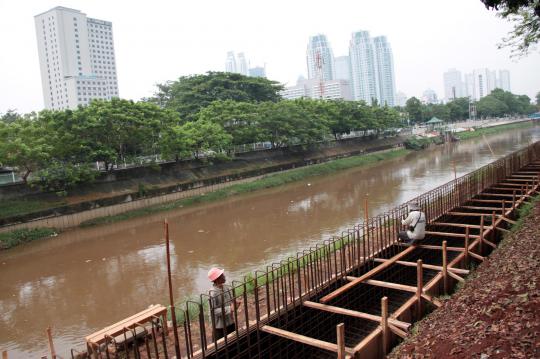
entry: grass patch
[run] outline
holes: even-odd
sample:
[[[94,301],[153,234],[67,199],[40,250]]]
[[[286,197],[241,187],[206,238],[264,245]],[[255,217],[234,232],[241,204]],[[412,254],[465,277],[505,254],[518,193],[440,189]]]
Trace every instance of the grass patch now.
[[[537,203],[540,201],[540,195],[535,195],[531,200],[531,201],[525,203],[520,207],[517,210],[517,219],[516,224],[513,225],[510,229],[511,233],[514,233],[521,229],[523,225],[525,220],[532,212]]]
[[[81,227],[86,227],[101,224],[113,223],[124,220],[147,215],[189,206],[195,204],[211,202],[244,193],[253,192],[262,189],[272,188],[298,181],[311,177],[331,174],[339,171],[356,167],[366,166],[381,161],[401,157],[411,152],[404,149],[398,149],[390,151],[365,155],[354,156],[320,164],[313,165],[292,170],[286,172],[273,174],[255,181],[248,183],[236,184],[226,188],[200,195],[187,198],[161,205],[143,208],[123,213],[118,215],[99,218],[94,219],[81,223]]]
[[[33,200],[2,200],[0,203],[0,218],[4,218],[19,215],[26,214],[52,208],[58,207],[66,204],[65,202],[61,201],[50,202]]]
[[[21,244],[44,238],[56,235],[57,233],[54,229],[50,228],[33,228],[31,229],[18,229],[10,232],[0,233],[0,249],[6,249],[14,247]]]
[[[532,127],[533,123],[530,121],[524,121],[524,122],[509,124],[485,128],[479,128],[474,131],[470,132],[461,132],[454,134],[461,140],[469,139],[474,138],[484,135],[500,133],[501,131],[513,129],[518,128]]]

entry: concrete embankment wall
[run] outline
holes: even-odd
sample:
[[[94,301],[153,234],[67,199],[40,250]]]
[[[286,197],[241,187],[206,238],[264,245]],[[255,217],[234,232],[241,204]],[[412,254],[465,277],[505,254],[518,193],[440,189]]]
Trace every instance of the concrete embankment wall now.
[[[88,220],[114,215],[151,206],[158,205],[196,195],[221,189],[234,184],[250,182],[269,174],[359,154],[385,150],[401,146],[405,138],[401,137],[394,137],[385,139],[367,141],[351,140],[340,142],[328,147],[295,152],[283,149],[255,152],[244,154],[231,163],[182,170],[178,168],[187,164],[167,164],[156,174],[156,169],[140,168],[116,172],[104,179],[100,179],[101,183],[93,186],[106,186],[119,187],[123,183],[139,178],[156,181],[170,181],[171,177],[178,178],[194,177],[194,180],[167,186],[147,189],[142,193],[138,191],[125,193],[104,198],[76,203],[55,208],[7,218],[0,219],[0,233],[21,228],[52,227],[60,230],[76,226]],[[219,172],[228,174],[210,176]],[[255,168],[241,171],[242,164],[244,168]]]

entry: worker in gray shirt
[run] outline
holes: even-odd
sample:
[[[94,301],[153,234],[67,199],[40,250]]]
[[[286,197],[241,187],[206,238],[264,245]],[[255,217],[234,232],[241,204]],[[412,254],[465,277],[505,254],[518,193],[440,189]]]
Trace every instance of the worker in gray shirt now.
[[[227,285],[225,285],[226,279],[223,269],[213,268],[208,273],[208,278],[213,284],[213,288],[209,293],[210,297],[209,299],[211,320],[214,324],[214,340],[217,340],[234,331],[236,327],[234,319],[234,303],[232,289]]]
[[[402,225],[408,226],[407,231],[400,231],[398,235],[400,241],[412,245],[416,245],[420,240],[424,239],[425,235],[426,218],[424,214],[418,204],[413,202],[408,205],[409,209],[408,217],[402,220]]]

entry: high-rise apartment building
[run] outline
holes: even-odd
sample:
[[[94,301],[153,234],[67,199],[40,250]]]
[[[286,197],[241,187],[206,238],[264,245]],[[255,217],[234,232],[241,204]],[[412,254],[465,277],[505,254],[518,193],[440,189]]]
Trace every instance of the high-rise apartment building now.
[[[250,68],[249,71],[249,76],[254,77],[266,77],[266,69],[265,67],[257,66],[256,67]]]
[[[237,72],[243,75],[247,76],[249,75],[249,71],[248,64],[247,60],[244,54],[245,53],[238,53],[237,56],[237,63],[236,61],[237,67]]]
[[[308,79],[318,79],[322,81],[333,80],[335,77],[334,58],[332,50],[326,36],[322,34],[318,34],[318,35],[310,37],[306,53],[308,72]]]
[[[507,70],[499,70],[498,84],[497,87],[500,88],[505,91],[511,92],[510,81],[510,72]]]
[[[112,28],[112,23],[107,21],[89,18],[85,14],[78,10],[62,7],[56,7],[48,11],[35,16],[35,22],[44,100],[46,109],[61,110],[88,104],[93,99],[109,99],[119,96]]]
[[[291,100],[301,98],[308,98],[330,100],[352,100],[352,97],[350,89],[349,82],[345,80],[334,80],[322,81],[318,79],[299,79],[295,86],[286,87],[283,91],[279,92],[283,98]]]
[[[350,60],[349,56],[338,56],[340,57],[335,57],[334,61],[335,67],[335,79],[348,81],[350,84],[351,80],[351,69]]]
[[[461,72],[455,69],[450,69],[443,74],[445,95],[445,99],[447,102],[465,96],[465,90]]]
[[[228,72],[235,73],[237,72],[237,68],[236,57],[233,51],[229,51],[227,54],[225,65],[225,71]]]
[[[373,99],[378,99],[379,90],[375,59],[372,41],[367,31],[360,31],[352,34],[349,49],[349,55],[351,63],[351,70],[353,94],[354,100],[362,100],[369,104],[371,103]]]
[[[381,105],[395,106],[395,82],[393,58],[391,47],[387,40],[386,36],[373,37],[374,54],[375,58],[375,68],[377,72],[377,79],[379,92],[378,99],[378,103]]]

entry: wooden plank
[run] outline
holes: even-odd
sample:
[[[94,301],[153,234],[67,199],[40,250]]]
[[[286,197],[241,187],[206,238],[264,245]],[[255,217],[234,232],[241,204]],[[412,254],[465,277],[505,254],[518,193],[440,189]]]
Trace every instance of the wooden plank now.
[[[374,315],[367,313],[352,310],[335,306],[328,305],[315,302],[311,301],[306,301],[302,304],[307,307],[324,311],[332,313],[344,315],[377,322],[380,322],[381,318],[380,316]],[[389,318],[389,322],[397,327],[407,330],[412,325],[406,322],[400,321],[396,319]]]
[[[508,219],[508,218],[503,216],[499,216],[499,218],[503,219],[502,220],[507,222],[513,225],[514,225],[518,222]]]
[[[375,329],[366,337],[358,344],[353,348],[353,352],[356,353],[360,352],[362,350],[368,345],[378,336],[382,334],[382,328],[379,326]]]
[[[511,194],[505,194],[487,193],[482,193],[477,196],[482,196],[499,197],[506,197],[511,198],[514,196]]]
[[[85,337],[86,343],[97,344],[102,344],[105,340],[105,335],[109,336],[114,337],[123,332],[124,332],[125,328],[130,328],[138,325],[136,323],[142,323],[146,322],[151,321],[154,316],[163,316],[165,321],[166,320],[165,316],[167,311],[167,308],[161,305],[155,305],[132,316],[124,319],[116,323],[90,335]]]
[[[502,209],[500,208],[487,207],[475,206],[470,206],[466,205],[464,206],[460,206],[459,208],[469,209],[476,210],[484,210],[491,211],[495,210],[498,211],[502,211]],[[492,213],[489,213],[485,215],[489,215]]]
[[[469,270],[465,269],[457,268],[453,268],[449,267],[448,270],[454,272],[458,274],[469,274]],[[434,265],[426,264],[423,263],[423,268],[428,269],[440,271],[442,271],[442,266],[438,266]],[[417,263],[413,262],[401,261],[397,261],[394,263],[406,266],[415,267],[417,266]],[[377,258],[372,259],[376,262],[382,262],[380,263],[387,261],[387,259]]]
[[[404,339],[406,338],[408,334],[400,329],[396,327],[389,323],[388,326],[391,331],[395,334],[399,336]]]
[[[369,279],[362,282],[365,284],[387,288],[405,291],[409,292],[416,293],[416,287],[389,282],[384,281],[374,280]],[[354,281],[359,277],[347,276],[346,279],[350,281]]]
[[[464,238],[465,236],[465,234],[459,233],[443,232],[427,231],[425,233],[426,235],[437,236],[441,236],[459,238]],[[470,238],[478,238],[481,236],[475,235],[470,235]]]
[[[461,282],[465,282],[465,280],[461,277],[456,274],[451,272],[452,271],[448,271],[447,274],[451,277]]]
[[[417,302],[417,320],[419,320],[423,315],[422,303],[423,283],[423,261],[420,259],[418,259],[417,264],[417,290],[416,294]]]
[[[421,297],[430,302],[439,308],[442,306],[442,302],[436,298],[424,293],[421,295],[423,296]]]
[[[383,349],[383,356],[385,357],[387,354],[389,349],[390,343],[390,338],[388,324],[388,299],[387,297],[383,297],[382,299],[381,297],[381,323],[383,339],[382,343]]]
[[[318,348],[336,353],[338,352],[338,348],[337,344],[331,343],[317,339],[295,333],[274,327],[267,325],[265,325],[260,328],[261,331],[278,336],[291,340]],[[345,351],[350,354],[354,352],[349,348],[345,348]]]
[[[435,222],[431,223],[427,226],[435,226],[439,225],[442,226],[457,227],[462,228],[466,228],[466,227],[479,229],[480,227],[479,225],[475,225],[458,223],[438,222]],[[484,228],[493,228],[490,226],[484,226]]]
[[[393,257],[387,262],[381,264],[363,275],[352,282],[350,282],[321,298],[320,302],[325,303],[338,296],[342,294],[351,288],[359,284],[363,281],[380,272],[387,268],[396,261],[404,257],[410,253],[415,250],[415,247],[410,247],[399,253]]]
[[[498,200],[490,199],[492,200],[484,199],[477,199],[473,198],[469,200],[466,202],[471,202],[488,203],[495,203],[500,204],[504,201],[502,200]]]
[[[442,250],[442,246],[432,245],[416,245],[415,248],[428,249],[438,250]],[[447,247],[448,252],[449,251],[462,252],[464,251],[464,248],[460,247]],[[409,246],[405,244],[400,244],[398,245],[405,246]]]

